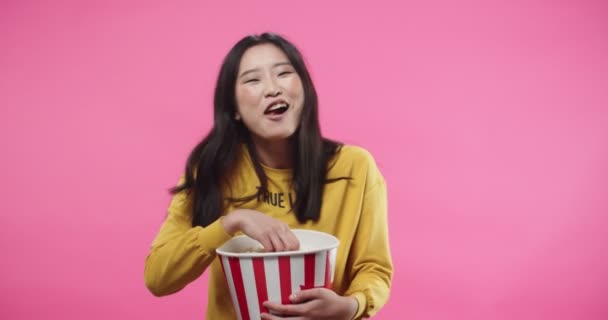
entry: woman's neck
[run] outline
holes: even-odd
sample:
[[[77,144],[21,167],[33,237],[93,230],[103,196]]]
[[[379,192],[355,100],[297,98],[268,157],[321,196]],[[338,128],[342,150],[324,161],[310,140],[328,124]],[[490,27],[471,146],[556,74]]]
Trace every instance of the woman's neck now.
[[[261,163],[268,167],[276,169],[288,169],[293,167],[293,159],[292,144],[288,138],[280,141],[265,141],[254,138],[253,141],[258,156]]]

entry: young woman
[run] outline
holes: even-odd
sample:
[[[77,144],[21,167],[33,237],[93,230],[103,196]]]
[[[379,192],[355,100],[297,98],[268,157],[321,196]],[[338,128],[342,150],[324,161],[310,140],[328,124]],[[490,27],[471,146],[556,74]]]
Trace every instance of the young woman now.
[[[145,279],[147,287],[156,296],[168,295],[179,291],[210,267],[207,319],[237,319],[215,250],[236,233],[243,233],[259,241],[267,251],[296,250],[300,243],[289,229],[295,228],[316,230],[332,234],[340,240],[332,289],[316,288],[297,292],[291,298],[292,304],[284,305],[267,301],[265,305],[269,312],[262,314],[262,319],[357,319],[374,315],[387,301],[393,272],[388,239],[386,192],[385,182],[371,155],[360,147],[342,145],[323,137],[319,127],[317,94],[301,55],[294,45],[276,34],[243,37],[230,51],[222,64],[214,95],[214,125],[211,131],[193,150],[187,162],[184,176],[172,191],[174,195],[166,219],[153,243],[145,264]]]

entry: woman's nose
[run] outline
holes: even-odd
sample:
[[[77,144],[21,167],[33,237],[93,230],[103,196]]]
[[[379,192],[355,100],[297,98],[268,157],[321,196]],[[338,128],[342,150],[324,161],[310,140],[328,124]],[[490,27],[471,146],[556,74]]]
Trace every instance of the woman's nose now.
[[[275,81],[271,80],[270,79],[267,83],[264,94],[267,97],[275,97],[281,94],[281,92],[280,88]]]

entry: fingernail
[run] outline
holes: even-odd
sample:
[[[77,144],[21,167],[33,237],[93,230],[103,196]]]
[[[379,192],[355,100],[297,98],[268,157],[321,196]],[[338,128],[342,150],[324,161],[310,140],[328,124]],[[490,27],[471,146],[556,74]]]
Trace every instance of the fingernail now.
[[[297,295],[294,294],[290,295],[289,299],[292,301],[295,301],[296,300],[296,296]]]

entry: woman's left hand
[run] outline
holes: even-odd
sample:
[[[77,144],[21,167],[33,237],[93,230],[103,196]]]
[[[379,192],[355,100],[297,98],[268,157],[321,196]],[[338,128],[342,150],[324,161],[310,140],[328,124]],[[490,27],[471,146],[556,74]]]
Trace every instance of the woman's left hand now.
[[[324,288],[315,288],[304,290],[292,295],[290,298],[293,304],[285,305],[268,301],[263,305],[270,310],[274,315],[263,313],[261,319],[268,320],[290,319],[295,320],[324,319],[330,319],[351,320],[357,312],[358,304],[356,300],[352,297],[346,297],[340,296],[331,290]]]

